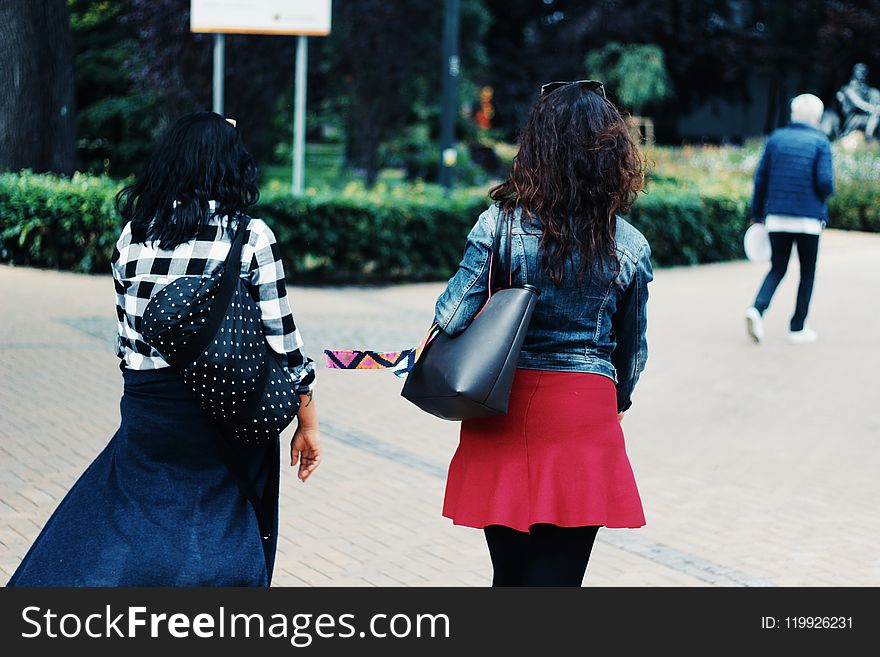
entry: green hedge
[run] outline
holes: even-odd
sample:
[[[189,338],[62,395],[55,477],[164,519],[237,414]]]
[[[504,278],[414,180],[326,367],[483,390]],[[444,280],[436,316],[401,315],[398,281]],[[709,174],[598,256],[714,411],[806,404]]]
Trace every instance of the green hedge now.
[[[462,255],[464,238],[487,203],[482,194],[457,194],[452,199],[426,198],[419,200],[336,196],[294,197],[287,194],[265,194],[253,214],[263,219],[273,228],[281,248],[289,278],[309,282],[337,282],[421,280],[434,280],[448,277]]]
[[[23,173],[0,175],[0,261],[84,272],[107,271],[109,259],[119,231],[120,221],[114,206],[115,195],[121,185],[118,181],[107,178],[76,174],[71,178]]]
[[[745,199],[709,194],[701,194],[695,189],[686,185],[665,182],[648,185],[647,193],[640,197],[631,211],[630,221],[644,234],[650,244],[654,263],[661,266],[689,265],[730,260],[744,257],[742,246],[742,235],[748,224],[748,204]]]
[[[833,228],[872,232],[880,232],[880,182],[850,182],[843,184],[837,184],[835,193],[829,200],[829,225]]]
[[[414,186],[367,192],[356,187],[336,193],[294,197],[279,190],[266,190],[254,214],[266,220],[277,236],[290,279],[302,283],[441,280],[449,276],[461,257],[466,234],[489,202],[482,190],[463,190],[446,199],[436,188]],[[78,175],[68,178],[24,172],[0,175],[0,261],[84,272],[106,272],[121,221],[114,208],[114,196],[122,183],[109,178]],[[695,185],[664,179],[653,181],[632,210],[631,220],[650,240],[655,263],[661,266],[704,263],[741,258],[741,238],[748,221],[748,199],[742,191],[702,191]],[[831,204],[831,222],[836,227],[880,232],[880,190],[877,185],[841,185]]]

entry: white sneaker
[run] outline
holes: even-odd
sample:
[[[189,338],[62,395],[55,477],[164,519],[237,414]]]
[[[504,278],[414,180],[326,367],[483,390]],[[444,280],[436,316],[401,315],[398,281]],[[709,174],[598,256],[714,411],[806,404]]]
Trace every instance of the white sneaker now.
[[[793,344],[804,344],[816,342],[818,338],[818,334],[813,330],[805,326],[801,331],[789,331],[788,336],[789,342]]]
[[[764,338],[764,329],[762,317],[759,311],[754,307],[749,307],[746,312],[746,326],[748,334],[755,343],[761,343]]]

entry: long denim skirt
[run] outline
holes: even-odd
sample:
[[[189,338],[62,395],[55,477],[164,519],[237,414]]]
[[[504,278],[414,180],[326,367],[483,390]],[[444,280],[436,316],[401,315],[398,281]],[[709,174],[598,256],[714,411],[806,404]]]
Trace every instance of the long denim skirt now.
[[[120,428],[80,478],[53,513],[7,586],[269,586],[276,549],[279,452],[278,439],[257,447],[236,447],[236,456],[242,471],[270,501],[274,514],[270,539],[262,539],[254,511],[239,489],[218,450],[219,430],[175,372],[166,369],[150,371],[125,371]]]

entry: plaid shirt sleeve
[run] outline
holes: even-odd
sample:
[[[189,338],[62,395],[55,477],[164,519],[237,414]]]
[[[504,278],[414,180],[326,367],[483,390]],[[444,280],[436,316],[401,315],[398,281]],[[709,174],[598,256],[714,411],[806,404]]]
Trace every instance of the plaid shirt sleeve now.
[[[168,366],[159,353],[147,344],[139,332],[142,315],[154,287],[152,283],[133,285],[125,277],[125,269],[130,266],[128,258],[132,249],[130,224],[126,224],[115,245],[111,260],[111,269],[114,285],[116,300],[117,333],[116,340],[116,354],[123,361],[122,366],[126,364],[133,369],[153,369]]]
[[[268,345],[273,351],[286,358],[286,369],[299,394],[310,394],[314,387],[315,375],[314,362],[303,353],[303,341],[296,326],[288,298],[281,255],[273,232],[262,220],[254,219],[250,225],[249,254],[243,254],[243,262],[249,262],[248,275],[253,297],[260,309],[263,332]]]
[[[117,320],[116,353],[119,358],[124,358],[124,342],[127,331],[127,327],[125,319],[125,287],[117,265],[120,258],[119,245],[117,241],[111,260],[111,271],[113,279],[116,303],[115,308],[116,316]],[[127,223],[121,237],[120,241],[124,239],[129,230]]]

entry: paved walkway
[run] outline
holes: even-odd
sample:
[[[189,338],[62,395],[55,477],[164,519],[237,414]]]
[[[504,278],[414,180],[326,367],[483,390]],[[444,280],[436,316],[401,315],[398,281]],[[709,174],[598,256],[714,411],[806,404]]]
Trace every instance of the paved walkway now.
[[[587,585],[836,585],[879,586],[880,429],[877,376],[880,367],[880,313],[875,305],[880,277],[880,236],[829,232],[823,239],[811,323],[822,334],[819,344],[795,347],[784,342],[787,314],[793,306],[795,275],[785,280],[767,319],[768,341],[759,347],[745,340],[742,315],[764,272],[761,265],[735,263],[658,271],[651,289],[649,363],[625,423],[628,447],[645,505],[649,526],[640,530],[601,530],[587,577]],[[453,526],[440,516],[445,469],[456,444],[456,425],[428,417],[399,397],[400,381],[388,373],[320,371],[318,401],[323,418],[327,460],[305,486],[286,470],[282,480],[282,526],[276,585],[486,585],[492,570],[480,531]],[[0,279],[0,580],[7,579],[60,499],[117,428],[121,381],[113,349],[113,290],[109,278],[1,266]],[[416,342],[431,319],[432,304],[442,284],[375,288],[295,288],[292,292],[298,320],[313,356],[328,346],[389,348]]]

